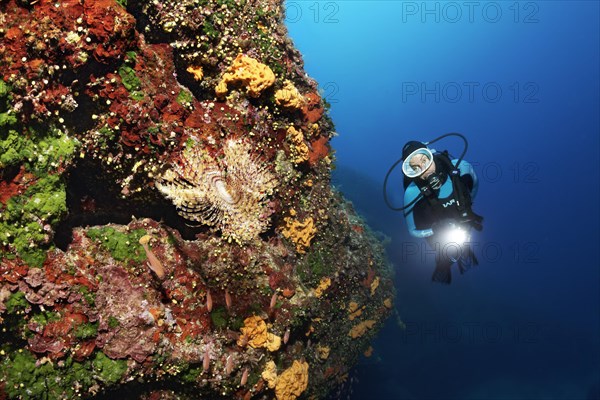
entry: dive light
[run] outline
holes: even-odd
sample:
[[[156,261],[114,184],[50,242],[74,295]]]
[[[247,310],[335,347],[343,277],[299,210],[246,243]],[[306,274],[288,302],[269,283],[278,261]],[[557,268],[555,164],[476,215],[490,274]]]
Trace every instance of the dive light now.
[[[465,244],[469,242],[470,238],[469,232],[461,226],[454,224],[450,224],[447,230],[442,235],[443,240],[446,244],[450,244],[454,243],[461,247],[465,245]]]

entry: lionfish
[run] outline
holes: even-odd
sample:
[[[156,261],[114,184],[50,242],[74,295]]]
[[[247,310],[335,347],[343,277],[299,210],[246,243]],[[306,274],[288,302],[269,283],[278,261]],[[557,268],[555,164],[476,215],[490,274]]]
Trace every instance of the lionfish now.
[[[276,178],[253,151],[251,145],[240,139],[230,139],[225,142],[222,159],[216,159],[211,156],[199,145],[187,147],[182,153],[180,163],[163,173],[155,183],[159,191],[175,205],[179,214],[186,219],[220,229],[224,237],[241,242],[248,242],[268,228],[270,212],[267,201],[277,184]]]

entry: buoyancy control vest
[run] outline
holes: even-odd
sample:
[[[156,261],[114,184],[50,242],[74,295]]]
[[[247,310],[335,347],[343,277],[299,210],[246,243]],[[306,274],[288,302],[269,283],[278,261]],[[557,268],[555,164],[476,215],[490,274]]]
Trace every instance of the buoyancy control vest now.
[[[468,175],[460,176],[460,170],[453,165],[447,151],[433,154],[436,167],[436,173],[442,182],[442,186],[447,184],[449,178],[452,189],[447,197],[439,198],[440,188],[434,190],[427,181],[417,178],[404,181],[405,188],[413,181],[423,196],[409,212],[413,212],[416,229],[430,229],[434,223],[445,219],[449,219],[468,224],[477,230],[481,230],[483,218],[472,211],[472,201],[470,193],[473,187],[473,179]]]

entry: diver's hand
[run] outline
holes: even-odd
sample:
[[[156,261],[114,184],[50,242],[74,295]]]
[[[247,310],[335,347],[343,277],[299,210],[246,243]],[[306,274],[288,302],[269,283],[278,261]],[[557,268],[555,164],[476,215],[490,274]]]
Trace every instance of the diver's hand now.
[[[470,226],[471,226],[476,230],[480,232],[481,230],[482,232],[483,227],[482,223],[478,221],[470,221]]]
[[[462,226],[463,225],[471,227],[480,232],[483,228],[482,221],[483,221],[483,217],[477,215],[471,212],[467,216],[462,218],[460,222]]]

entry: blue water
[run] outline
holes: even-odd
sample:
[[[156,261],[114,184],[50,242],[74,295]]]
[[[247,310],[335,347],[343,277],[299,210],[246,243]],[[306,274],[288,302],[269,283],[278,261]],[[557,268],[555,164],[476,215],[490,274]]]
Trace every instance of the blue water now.
[[[597,399],[600,385],[599,162],[600,111],[599,62],[599,3],[595,1],[473,2],[329,1],[287,1],[287,25],[296,46],[303,54],[307,72],[319,82],[339,134],[333,141],[337,159],[334,181],[374,228],[392,239],[386,250],[395,271],[396,305],[403,327],[392,317],[374,342],[374,356],[362,360],[352,374],[352,399]],[[409,140],[427,141],[451,131],[464,133],[470,141],[466,159],[475,164],[481,183],[474,210],[485,217],[484,231],[474,237],[481,266],[461,276],[455,272],[451,286],[430,283],[434,260],[422,241],[409,237],[402,215],[387,209],[380,192],[388,168],[400,157],[402,145]],[[451,138],[433,147],[459,155],[462,142]],[[391,200],[399,205],[402,195],[396,173],[389,190]]]

